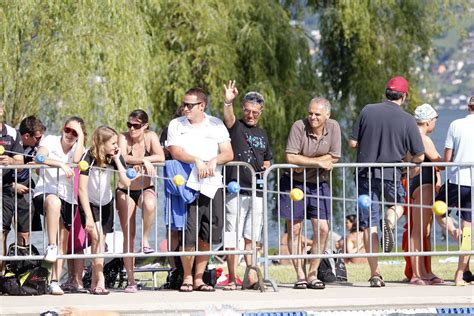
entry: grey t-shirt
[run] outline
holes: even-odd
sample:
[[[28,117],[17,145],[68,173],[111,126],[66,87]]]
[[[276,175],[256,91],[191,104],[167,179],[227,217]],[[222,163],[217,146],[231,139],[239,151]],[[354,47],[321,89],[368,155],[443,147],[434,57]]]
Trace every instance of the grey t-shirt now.
[[[322,134],[319,138],[313,133],[307,118],[294,122],[287,140],[286,153],[302,155],[308,157],[317,157],[329,154],[338,159],[341,155],[341,134],[340,127],[337,121],[330,119],[327,120]],[[316,177],[318,173],[318,168],[307,169],[306,176],[306,182],[316,183],[317,181]],[[319,169],[320,181],[325,181],[328,173],[325,169]],[[302,182],[304,181],[304,173],[294,173],[294,180]]]
[[[352,129],[351,139],[358,141],[357,156],[357,162],[364,163],[393,163],[402,162],[407,153],[418,155],[424,153],[424,147],[420,133],[413,116],[406,112],[396,103],[389,101],[382,102],[384,103],[366,105],[362,110]],[[394,172],[393,168],[384,168],[383,174],[384,179],[393,180]],[[382,178],[382,173],[380,168],[372,168],[373,176],[377,178]],[[359,176],[366,176],[367,172],[367,168],[361,168],[359,172]],[[400,179],[400,169],[396,173],[398,179]]]

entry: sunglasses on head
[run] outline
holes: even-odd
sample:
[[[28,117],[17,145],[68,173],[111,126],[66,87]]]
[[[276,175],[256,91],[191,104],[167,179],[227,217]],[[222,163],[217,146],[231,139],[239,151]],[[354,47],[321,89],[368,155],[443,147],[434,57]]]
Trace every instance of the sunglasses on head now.
[[[263,105],[264,103],[264,99],[262,95],[260,93],[256,92],[250,92],[246,94],[243,99],[243,103],[248,102],[254,102],[260,105]]]
[[[189,109],[187,110],[192,110],[195,106],[201,104],[202,102],[193,103],[189,103],[183,102],[182,105],[183,108],[186,107]]]
[[[127,126],[129,129],[133,127],[133,128],[137,130],[138,129],[142,128],[145,124],[141,123],[135,123],[127,122]]]
[[[63,128],[64,133],[68,134],[72,134],[74,137],[78,137],[78,133],[72,128],[65,126],[64,125],[64,130]],[[35,138],[36,140],[36,137]]]

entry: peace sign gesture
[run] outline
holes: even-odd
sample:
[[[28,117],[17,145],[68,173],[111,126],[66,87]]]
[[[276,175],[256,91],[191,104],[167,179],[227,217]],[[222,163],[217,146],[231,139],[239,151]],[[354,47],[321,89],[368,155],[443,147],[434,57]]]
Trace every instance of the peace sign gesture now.
[[[235,85],[235,80],[229,80],[228,86],[224,84],[224,88],[225,94],[224,103],[228,105],[231,104],[232,104],[233,100],[237,97],[238,93],[238,91]]]

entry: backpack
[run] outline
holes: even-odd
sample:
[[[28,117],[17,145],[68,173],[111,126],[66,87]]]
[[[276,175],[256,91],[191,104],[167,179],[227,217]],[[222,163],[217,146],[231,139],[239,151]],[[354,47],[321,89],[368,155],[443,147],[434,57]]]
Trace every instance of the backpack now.
[[[41,260],[25,259],[27,260],[15,260],[5,261],[5,275],[8,273],[12,273],[16,275],[22,274],[37,267],[41,267]],[[7,256],[15,257],[16,256],[30,256],[30,245],[31,247],[31,256],[39,256],[39,252],[35,246],[26,244],[22,245],[13,243],[8,246]]]
[[[337,281],[342,282],[347,281],[347,272],[343,258],[334,258],[330,257],[332,258],[327,258],[321,259],[320,264],[318,268],[317,278],[322,281],[326,283],[332,283]],[[329,254],[333,253],[336,254],[341,252],[332,252],[326,249],[325,254]]]
[[[105,281],[105,288],[123,288],[126,281],[126,274],[124,270],[124,264],[122,258],[115,258],[110,261],[104,265],[103,270]],[[85,288],[90,288],[91,284],[92,274],[92,263],[87,268],[87,270],[83,277],[83,284]],[[117,277],[118,279],[118,284],[116,287]]]
[[[14,260],[6,261],[4,275],[0,280],[0,292],[10,295],[42,295],[48,293],[48,281],[49,273],[48,269],[41,267],[41,261],[39,260],[25,259],[27,260]],[[12,243],[9,247],[7,254],[9,256],[26,256],[30,255],[30,245],[21,245]],[[31,244],[31,255],[39,255],[38,250]]]

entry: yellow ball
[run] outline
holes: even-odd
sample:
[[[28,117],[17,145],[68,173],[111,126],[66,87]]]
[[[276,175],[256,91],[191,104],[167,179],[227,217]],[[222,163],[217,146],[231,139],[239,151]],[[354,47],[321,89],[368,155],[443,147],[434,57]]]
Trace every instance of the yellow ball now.
[[[173,182],[176,186],[180,186],[184,185],[185,181],[184,177],[181,175],[179,174],[173,177]]]
[[[0,155],[3,155],[5,153],[5,149],[4,146],[0,145]]]
[[[83,161],[83,160],[79,162],[78,165],[80,171],[87,171],[89,169],[89,165],[87,161]]]
[[[298,188],[295,188],[290,191],[290,196],[291,200],[295,201],[299,201],[303,199],[304,195],[304,194],[302,190]]]
[[[446,203],[443,201],[436,201],[433,205],[432,207],[433,211],[436,215],[440,216],[444,215],[447,211],[448,208],[447,207]]]

